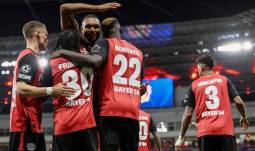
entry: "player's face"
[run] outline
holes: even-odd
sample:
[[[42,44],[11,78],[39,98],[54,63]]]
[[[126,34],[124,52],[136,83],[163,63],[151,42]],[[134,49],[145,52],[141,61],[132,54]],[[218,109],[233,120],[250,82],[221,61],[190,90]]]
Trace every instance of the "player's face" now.
[[[83,20],[82,27],[82,32],[84,36],[85,37],[91,42],[95,42],[98,38],[100,34],[101,29],[100,28],[100,23],[99,19],[95,18],[86,18]]]
[[[40,50],[47,50],[48,42],[48,33],[46,28],[39,28],[36,33],[38,35],[36,35],[38,39],[39,47]]]

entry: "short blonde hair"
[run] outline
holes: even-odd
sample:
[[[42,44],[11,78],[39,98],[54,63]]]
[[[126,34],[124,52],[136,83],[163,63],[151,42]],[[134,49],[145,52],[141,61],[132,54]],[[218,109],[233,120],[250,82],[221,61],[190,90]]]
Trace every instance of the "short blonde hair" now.
[[[22,32],[25,39],[30,38],[31,38],[36,31],[36,29],[41,28],[46,28],[46,26],[42,23],[38,21],[30,21],[26,23],[23,27]]]

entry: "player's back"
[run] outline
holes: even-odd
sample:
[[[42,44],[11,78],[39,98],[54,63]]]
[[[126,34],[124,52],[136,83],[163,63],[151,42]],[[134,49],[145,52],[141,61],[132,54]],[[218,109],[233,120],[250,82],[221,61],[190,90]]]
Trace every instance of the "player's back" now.
[[[53,58],[50,62],[52,73],[53,80],[52,81],[54,85],[62,82],[66,84],[67,86],[72,88],[76,91],[74,95],[68,97],[64,97],[54,98],[53,102],[54,106],[54,125],[55,135],[63,134],[72,132],[84,129],[93,127],[95,126],[95,122],[93,114],[92,100],[91,83],[92,85],[91,77],[88,77],[82,73],[82,69],[70,61],[63,58]]]
[[[203,76],[198,79],[192,83],[192,90],[194,94],[195,98],[195,105],[196,119],[198,124],[197,129],[197,136],[200,137],[206,135],[234,135],[234,132],[232,116],[230,101],[230,97],[228,91],[228,80],[225,76],[219,75],[206,75],[208,76]]]
[[[100,92],[100,116],[117,116],[130,118],[138,120],[139,109],[140,103],[140,88],[141,78],[140,76],[142,68],[143,55],[141,51],[137,48],[131,44],[124,40],[114,38],[107,39],[109,48],[107,60],[102,69],[100,80],[101,84],[99,94]]]
[[[147,113],[141,110],[139,112],[139,124],[140,128],[139,133],[139,144],[138,151],[150,151],[150,114]]]

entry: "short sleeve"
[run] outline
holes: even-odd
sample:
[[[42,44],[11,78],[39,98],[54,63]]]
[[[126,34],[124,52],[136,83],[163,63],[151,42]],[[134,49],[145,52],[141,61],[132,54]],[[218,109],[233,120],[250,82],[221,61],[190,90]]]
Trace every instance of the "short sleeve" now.
[[[31,84],[35,77],[39,67],[38,68],[38,64],[36,56],[33,54],[28,54],[26,55],[22,58],[21,59],[18,63],[18,72],[17,81],[22,81],[28,83],[26,84]]]
[[[108,55],[108,48],[109,50],[108,41],[105,39],[100,39],[100,41],[99,39],[93,47],[92,47],[90,55],[91,53],[91,55],[95,54],[99,55],[103,57],[104,63],[107,59]]]
[[[184,106],[189,106],[195,108],[195,98],[194,93],[192,89],[192,86],[190,86],[185,96],[184,102]]]
[[[228,79],[227,82],[228,91],[230,99],[232,99],[236,97],[236,96],[240,96],[239,95],[235,87],[231,81],[231,80]]]

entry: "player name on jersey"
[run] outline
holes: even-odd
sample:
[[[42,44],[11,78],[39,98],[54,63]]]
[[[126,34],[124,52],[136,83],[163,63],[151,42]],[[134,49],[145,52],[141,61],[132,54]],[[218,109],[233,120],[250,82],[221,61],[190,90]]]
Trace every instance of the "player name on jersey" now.
[[[207,81],[203,81],[198,83],[198,87],[201,86],[208,85],[216,83],[222,83],[222,79],[218,78],[216,79],[212,79]]]
[[[128,53],[133,55],[140,56],[138,51],[136,50],[125,47],[120,47],[122,46],[115,45],[115,50],[121,52]]]
[[[64,63],[58,65],[60,71],[63,70],[71,68],[75,66],[72,62],[68,62]]]

